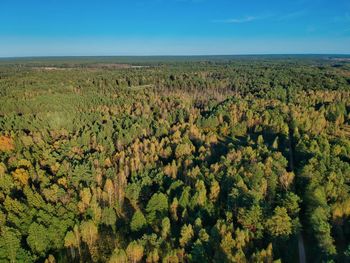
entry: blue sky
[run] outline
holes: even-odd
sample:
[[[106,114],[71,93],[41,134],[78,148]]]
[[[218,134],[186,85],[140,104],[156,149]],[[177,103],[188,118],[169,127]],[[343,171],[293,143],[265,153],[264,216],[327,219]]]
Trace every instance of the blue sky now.
[[[234,0],[67,0],[0,0],[0,57],[23,56],[95,55],[189,55],[222,54],[260,54],[283,53],[315,53],[350,54],[350,0],[246,0],[242,1]]]

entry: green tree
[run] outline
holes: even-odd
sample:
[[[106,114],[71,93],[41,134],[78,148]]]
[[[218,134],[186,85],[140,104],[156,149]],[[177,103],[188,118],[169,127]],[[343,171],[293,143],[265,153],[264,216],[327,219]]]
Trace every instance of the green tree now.
[[[46,227],[35,222],[33,222],[30,226],[28,232],[27,242],[32,251],[40,256],[44,256],[45,254],[48,250],[50,246],[50,241],[47,235],[48,231]]]
[[[147,223],[146,219],[141,211],[142,210],[137,210],[134,214],[130,223],[130,227],[131,231],[136,232],[137,232],[143,229],[147,224]]]
[[[154,223],[156,219],[161,219],[166,213],[168,209],[168,201],[166,196],[162,193],[155,193],[151,198],[148,203],[146,209],[147,214],[146,215],[147,221],[152,224]]]
[[[286,237],[289,236],[292,232],[292,223],[291,219],[288,214],[286,208],[282,207],[275,207],[273,216],[266,221],[266,226],[268,231],[271,236],[278,237],[282,236]]]
[[[114,209],[110,207],[105,207],[102,211],[102,223],[108,226],[111,226],[113,230],[115,230],[115,226],[117,218],[116,219],[116,214]]]
[[[12,263],[17,262],[17,253],[21,246],[20,243],[20,234],[16,231],[13,229],[7,227],[3,227],[1,230],[0,247],[0,261],[4,261],[4,262],[8,261]]]
[[[162,223],[162,229],[161,234],[163,239],[166,239],[170,233],[171,227],[171,223],[169,218],[168,217],[164,217],[166,218],[163,218]]]

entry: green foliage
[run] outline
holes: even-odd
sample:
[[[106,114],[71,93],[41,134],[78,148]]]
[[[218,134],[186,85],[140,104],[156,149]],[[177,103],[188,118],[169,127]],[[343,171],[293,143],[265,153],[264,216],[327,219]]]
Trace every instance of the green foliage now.
[[[29,227],[27,240],[28,244],[33,252],[41,256],[45,255],[49,247],[50,243],[50,241],[47,235],[47,228],[46,228],[42,225],[38,224],[34,221]]]
[[[102,210],[102,223],[103,223],[108,226],[110,226],[114,229],[115,228],[115,224],[117,219],[116,214],[114,209],[109,207],[107,207]]]
[[[162,193],[155,193],[151,198],[148,203],[146,208],[147,216],[146,214],[147,220],[147,221],[151,223],[152,224],[154,223],[156,219],[163,218],[163,217],[166,213],[168,209],[168,200],[166,196]]]
[[[162,228],[161,235],[163,239],[165,239],[169,236],[171,228],[171,223],[169,218],[167,217],[165,217],[162,221]]]
[[[124,250],[119,249],[115,249],[112,255],[108,261],[108,263],[126,263],[128,262],[128,258],[127,255]]]
[[[0,257],[1,261],[17,262],[19,253],[18,252],[21,246],[20,245],[20,233],[16,233],[16,231],[15,230],[10,228],[4,227],[2,230],[0,241]]]
[[[130,223],[130,227],[131,231],[136,232],[137,232],[143,229],[147,224],[146,218],[144,217],[143,213],[139,210],[137,210],[134,214],[132,218]]]
[[[288,215],[286,208],[282,207],[276,207],[274,211],[274,213],[271,218],[269,218],[266,222],[266,226],[268,231],[272,236],[277,237],[288,237],[292,232],[292,224],[291,219]]]
[[[350,174],[350,89],[348,61],[336,61],[330,57],[272,57],[186,58],[164,58],[131,60],[127,58],[111,58],[57,59],[0,61],[0,262],[130,262],[296,262],[299,257],[298,239],[303,241],[308,262],[345,262],[349,260]]]

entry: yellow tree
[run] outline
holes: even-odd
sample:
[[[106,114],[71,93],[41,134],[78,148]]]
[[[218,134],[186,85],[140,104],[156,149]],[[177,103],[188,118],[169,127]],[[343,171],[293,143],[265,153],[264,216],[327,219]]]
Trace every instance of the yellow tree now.
[[[129,259],[132,263],[136,263],[140,261],[142,261],[141,260],[143,256],[144,250],[143,246],[139,244],[135,241],[132,241],[128,246],[126,250],[127,255]]]
[[[85,188],[80,191],[80,200],[78,204],[79,212],[82,213],[85,211],[90,204],[91,198],[92,197],[91,193],[90,188]]]
[[[109,263],[126,263],[128,262],[128,258],[124,250],[116,248],[113,253],[108,262]]]
[[[108,200],[109,206],[112,206],[114,199],[114,186],[112,180],[108,178],[105,183],[104,189],[106,192],[108,196]]]
[[[217,199],[219,195],[220,191],[220,186],[219,184],[215,179],[211,184],[209,198],[211,202],[215,202]]]
[[[24,186],[28,184],[29,176],[28,172],[25,169],[21,168],[17,168],[13,173],[12,171],[12,175],[17,182],[18,182],[23,186]]]
[[[279,179],[280,183],[285,190],[288,190],[289,186],[291,185],[293,181],[295,176],[293,172],[284,172],[280,177]]]
[[[78,234],[73,230],[74,231],[68,231],[65,237],[64,241],[64,245],[65,247],[70,249],[71,255],[74,260],[75,256],[75,248],[78,248],[79,254],[80,256],[80,235]]]
[[[146,263],[155,263],[159,262],[160,257],[159,256],[158,251],[159,250],[155,249],[153,250],[148,254],[146,259]]]
[[[14,150],[14,144],[13,139],[7,136],[0,136],[0,152],[9,152],[13,150]]]
[[[177,209],[179,204],[177,198],[175,197],[170,207],[170,211],[171,213],[172,219],[176,221],[178,220]]]
[[[127,182],[125,174],[123,171],[120,171],[117,175],[116,179],[114,183],[115,188],[115,192],[117,196],[117,199],[119,207],[122,207],[124,201],[125,193],[125,189]]]
[[[181,230],[181,236],[179,240],[180,246],[183,247],[184,247],[190,242],[194,235],[194,232],[191,224],[187,225],[184,225]]]
[[[80,230],[82,239],[88,246],[91,253],[92,250],[94,245],[98,238],[98,229],[94,222],[91,220],[87,221],[84,221],[80,226]]]

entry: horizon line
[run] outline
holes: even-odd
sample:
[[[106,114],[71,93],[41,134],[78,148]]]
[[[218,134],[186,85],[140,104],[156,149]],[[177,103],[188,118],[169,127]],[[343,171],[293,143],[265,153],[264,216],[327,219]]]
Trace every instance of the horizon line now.
[[[350,53],[314,53],[310,52],[300,53],[296,53],[290,52],[292,53],[253,53],[231,54],[157,54],[151,55],[147,54],[141,55],[44,55],[12,56],[0,56],[0,59],[19,59],[24,58],[22,59],[31,58],[91,58],[106,57],[104,58],[113,57],[213,57],[236,56],[350,56]]]

